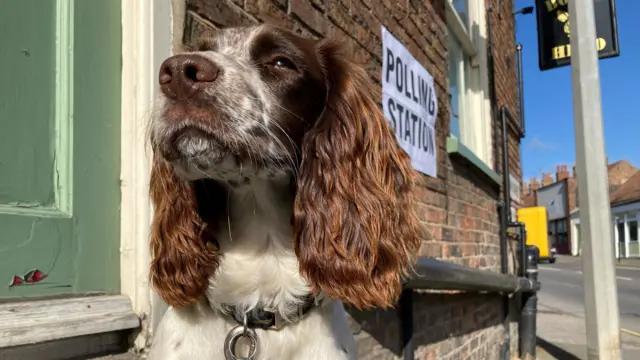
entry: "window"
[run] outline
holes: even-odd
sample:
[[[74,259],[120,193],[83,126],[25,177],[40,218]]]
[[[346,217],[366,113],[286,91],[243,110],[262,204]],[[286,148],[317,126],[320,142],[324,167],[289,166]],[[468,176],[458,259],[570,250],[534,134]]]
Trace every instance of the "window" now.
[[[548,223],[549,232],[552,245],[563,245],[568,243],[567,223],[568,219],[561,219],[559,220],[553,220]]]
[[[458,139],[461,139],[460,132],[460,119],[465,117],[465,106],[466,100],[465,93],[464,70],[468,63],[467,58],[463,52],[459,43],[455,37],[449,36],[449,79],[450,85],[449,89],[450,103],[450,134]]]
[[[493,169],[492,160],[491,121],[487,67],[487,36],[484,0],[445,0],[446,8],[446,18],[448,30],[448,51],[450,114],[450,136],[456,139],[489,167]]]
[[[618,237],[618,241],[624,243],[625,241],[625,229],[624,222],[618,222],[617,225]]]
[[[630,242],[638,242],[639,238],[638,227],[638,220],[632,218],[627,220],[626,225],[628,232],[629,239],[627,240]],[[625,219],[617,219],[616,225],[618,236],[618,241],[622,243],[626,242],[627,233],[625,230]]]
[[[461,19],[463,24],[468,24],[468,0],[452,0],[451,3]]]

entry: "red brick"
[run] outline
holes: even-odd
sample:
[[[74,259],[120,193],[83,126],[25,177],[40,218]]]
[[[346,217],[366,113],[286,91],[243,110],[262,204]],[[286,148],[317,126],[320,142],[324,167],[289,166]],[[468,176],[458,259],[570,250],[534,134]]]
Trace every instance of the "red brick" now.
[[[288,13],[296,17],[307,26],[319,34],[325,34],[327,29],[327,25],[326,21],[323,17],[323,13],[316,9],[309,0],[289,0],[289,6]]]
[[[187,0],[187,9],[190,10],[207,19],[216,25],[225,27],[234,26],[252,25],[257,22],[228,0],[219,0],[215,1],[201,0]]]

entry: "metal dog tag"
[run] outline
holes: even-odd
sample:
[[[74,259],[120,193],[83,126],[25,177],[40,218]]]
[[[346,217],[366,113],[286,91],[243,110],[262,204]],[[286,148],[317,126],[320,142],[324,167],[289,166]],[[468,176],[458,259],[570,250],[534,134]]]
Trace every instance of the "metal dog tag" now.
[[[257,351],[257,344],[258,342],[257,335],[254,329],[248,328],[244,325],[239,325],[231,330],[227,335],[224,344],[224,352],[226,360],[253,360],[254,357]],[[244,338],[248,339],[249,343],[249,353],[247,357],[240,357],[235,354],[235,350],[237,342],[240,338]]]

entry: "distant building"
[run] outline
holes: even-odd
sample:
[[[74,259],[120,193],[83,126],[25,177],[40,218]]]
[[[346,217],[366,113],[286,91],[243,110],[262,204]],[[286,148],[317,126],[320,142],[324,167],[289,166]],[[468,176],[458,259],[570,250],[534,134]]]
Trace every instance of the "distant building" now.
[[[610,188],[614,189],[610,193],[611,212],[613,228],[613,244],[616,257],[623,258],[636,257],[640,257],[640,235],[638,229],[638,224],[640,221],[640,171],[637,170],[620,185],[610,183]],[[582,248],[582,241],[580,235],[580,213],[578,208],[571,215],[572,228],[575,234],[572,251],[572,255],[580,255]]]
[[[549,230],[551,244],[555,247],[558,254],[580,255],[581,251],[577,170],[574,164],[571,175],[568,170],[568,166],[563,164],[557,167],[555,177],[549,173],[543,173],[541,182],[538,178],[533,178],[523,184],[521,198],[523,207],[538,206],[545,206],[549,214]],[[617,255],[624,257],[640,256],[640,247],[638,243],[638,232],[637,227],[640,217],[640,171],[626,160],[622,160],[608,165],[608,179],[610,192],[612,217],[614,217],[614,241]]]
[[[570,235],[570,213],[576,206],[576,198],[577,180],[575,176],[575,168],[573,176],[569,173],[568,165],[559,165],[556,170],[555,179],[552,173],[543,173],[541,183],[536,177],[525,182],[524,191],[521,195],[523,207],[540,206],[547,208],[548,214],[548,229],[550,238],[551,246],[555,248],[558,254],[570,254],[571,250]]]
[[[622,160],[608,165],[609,183],[610,190],[612,192],[622,185],[626,183],[633,176],[638,173],[638,169],[636,168],[626,160]]]

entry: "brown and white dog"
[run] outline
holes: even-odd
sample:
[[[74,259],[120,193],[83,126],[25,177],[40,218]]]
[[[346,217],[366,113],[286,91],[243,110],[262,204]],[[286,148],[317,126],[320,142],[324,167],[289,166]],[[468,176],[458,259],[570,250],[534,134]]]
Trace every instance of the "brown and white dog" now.
[[[150,276],[154,289],[171,306],[160,323],[149,354],[151,360],[224,360],[226,336],[235,326],[241,328],[235,353],[248,357],[250,350],[246,329],[256,334],[255,360],[337,360],[356,359],[356,349],[342,303],[359,308],[392,307],[401,292],[401,282],[419,249],[420,229],[413,203],[415,175],[407,154],[400,148],[390,127],[372,95],[378,88],[372,85],[363,69],[351,63],[336,42],[306,39],[282,29],[264,25],[252,27],[223,29],[191,51],[169,57],[160,68],[159,82],[162,92],[149,130],[154,156],[150,190],[155,210],[151,240],[152,260]]]

